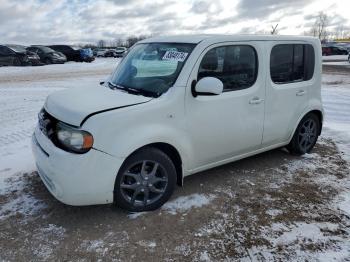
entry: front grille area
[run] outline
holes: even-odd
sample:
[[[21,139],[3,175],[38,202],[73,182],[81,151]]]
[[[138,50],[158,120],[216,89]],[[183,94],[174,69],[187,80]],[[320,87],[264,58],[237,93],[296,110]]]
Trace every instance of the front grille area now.
[[[47,111],[43,108],[39,113],[38,115],[39,121],[39,127],[43,134],[48,137],[51,141],[54,141],[55,128],[58,121],[56,119],[46,112]]]

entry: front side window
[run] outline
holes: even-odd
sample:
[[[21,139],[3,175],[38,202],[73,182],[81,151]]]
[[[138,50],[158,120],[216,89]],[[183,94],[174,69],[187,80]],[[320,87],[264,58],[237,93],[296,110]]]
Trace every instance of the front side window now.
[[[214,77],[220,79],[223,83],[224,87],[224,91],[230,91],[239,90],[251,87],[256,81],[258,69],[258,60],[256,51],[252,46],[246,45],[234,45],[230,46],[225,46],[214,48],[208,51],[203,58],[200,65],[197,79],[198,81],[202,78],[207,77]]]
[[[308,44],[281,44],[273,47],[271,52],[270,61],[270,70],[271,78],[274,83],[279,84],[289,83],[310,80],[313,76],[315,64],[315,56],[313,46]]]
[[[164,93],[172,86],[173,86],[187,59],[195,46],[194,44],[180,43],[145,43],[134,46],[128,54],[122,61],[115,72],[111,80],[112,84],[130,89],[131,88],[136,90],[149,92],[158,96]]]

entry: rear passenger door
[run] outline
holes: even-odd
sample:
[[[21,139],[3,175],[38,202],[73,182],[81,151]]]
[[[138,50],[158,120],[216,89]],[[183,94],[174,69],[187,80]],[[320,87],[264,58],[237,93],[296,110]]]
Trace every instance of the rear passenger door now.
[[[302,43],[267,42],[266,48],[269,59],[268,68],[269,68],[266,81],[266,109],[264,125],[263,146],[268,146],[287,142],[293,133],[294,129],[298,123],[298,121],[307,106],[309,88],[314,82],[313,78],[315,62],[315,55],[313,45]]]
[[[186,116],[187,126],[194,153],[192,161],[194,172],[199,169],[208,167],[208,165],[217,163],[245,153],[259,149],[262,141],[264,110],[265,88],[265,75],[264,58],[260,43],[254,42],[247,43],[229,43],[214,45],[206,49],[199,58],[190,76],[190,84],[205,77],[214,77],[220,79],[224,85],[223,93],[215,96],[200,96],[194,97],[191,93],[191,86],[187,86],[186,107]]]

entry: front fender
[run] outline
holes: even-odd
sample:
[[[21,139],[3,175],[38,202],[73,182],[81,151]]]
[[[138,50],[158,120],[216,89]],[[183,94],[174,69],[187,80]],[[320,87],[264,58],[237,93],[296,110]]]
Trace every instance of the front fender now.
[[[123,133],[119,134],[115,142],[108,147],[107,152],[120,158],[125,158],[127,157],[138,149],[147,145],[155,143],[165,143],[170,145],[177,149],[180,155],[182,162],[184,171],[188,170],[189,162],[191,161],[189,157],[193,156],[193,151],[190,140],[188,136],[184,130],[177,128],[159,125],[153,124],[155,125],[148,125],[142,126],[138,129],[125,130]]]

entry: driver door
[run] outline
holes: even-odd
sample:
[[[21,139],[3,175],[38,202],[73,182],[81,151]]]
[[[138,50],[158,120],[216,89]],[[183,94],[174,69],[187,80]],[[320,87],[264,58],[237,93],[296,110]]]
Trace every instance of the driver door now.
[[[187,86],[186,107],[186,115],[187,127],[191,137],[193,152],[192,171],[198,171],[232,158],[259,149],[262,141],[265,102],[265,68],[263,67],[264,61],[262,44],[257,42],[247,43],[229,43],[212,46],[204,51],[191,74],[190,85],[205,77],[215,77],[221,80],[225,86],[221,95],[192,97],[191,86]]]

